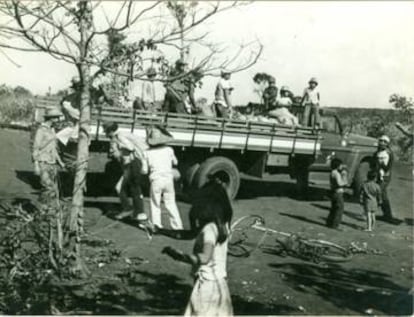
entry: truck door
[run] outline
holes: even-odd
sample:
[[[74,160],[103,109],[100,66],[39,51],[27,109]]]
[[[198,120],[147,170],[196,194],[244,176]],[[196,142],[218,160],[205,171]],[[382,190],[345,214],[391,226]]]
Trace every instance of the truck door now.
[[[341,124],[337,117],[333,115],[323,115],[320,120],[321,120],[322,135],[321,154],[317,157],[315,162],[310,167],[310,171],[329,171],[330,167],[330,161],[333,156],[341,158],[341,153],[347,148],[343,146],[343,141],[342,128]]]

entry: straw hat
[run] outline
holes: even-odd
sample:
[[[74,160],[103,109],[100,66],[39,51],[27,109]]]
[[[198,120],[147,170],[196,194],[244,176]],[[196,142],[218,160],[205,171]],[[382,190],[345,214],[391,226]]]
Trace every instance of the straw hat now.
[[[55,108],[50,108],[45,111],[44,118],[50,118],[59,117],[63,115],[61,111],[59,109]]]
[[[169,143],[173,138],[171,134],[164,128],[160,126],[156,125],[158,126],[153,126],[148,130],[147,143],[151,146],[153,146],[165,144]]]
[[[282,86],[281,89],[281,91],[285,91],[289,92],[290,90],[288,86]]]

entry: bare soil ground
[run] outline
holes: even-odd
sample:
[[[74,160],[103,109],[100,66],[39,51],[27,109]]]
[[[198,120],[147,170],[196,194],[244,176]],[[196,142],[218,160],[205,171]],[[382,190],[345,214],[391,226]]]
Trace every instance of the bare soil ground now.
[[[314,185],[307,200],[298,200],[294,195],[292,182],[284,177],[272,182],[243,181],[240,193],[234,204],[235,219],[247,214],[257,214],[264,217],[268,227],[288,232],[302,233],[308,237],[320,238],[348,246],[351,242],[366,243],[372,253],[355,255],[351,261],[339,264],[313,263],[291,257],[283,257],[258,249],[248,258],[229,257],[228,272],[235,314],[264,315],[411,315],[413,311],[413,297],[409,292],[413,287],[413,175],[411,165],[396,164],[390,191],[391,200],[395,215],[403,221],[399,226],[379,221],[374,233],[361,231],[365,224],[360,218],[361,207],[349,199],[346,204],[342,227],[343,231],[329,229],[324,226],[330,203],[326,195],[326,186]],[[119,208],[118,199],[104,191],[108,180],[99,175],[106,158],[104,154],[91,156],[91,168],[86,205],[86,230],[89,234],[84,247],[86,260],[92,274],[81,289],[72,290],[72,306],[79,312],[98,314],[130,314],[149,315],[182,314],[192,287],[192,280],[189,267],[174,261],[161,254],[162,247],[170,245],[190,252],[193,242],[157,235],[149,242],[145,233],[129,223],[116,221],[110,216]],[[35,200],[37,193],[37,179],[33,176],[29,147],[29,134],[21,131],[0,130],[1,157],[0,164],[0,199],[26,198]],[[189,205],[180,200],[178,204],[186,225]],[[100,258],[100,250],[105,249],[114,249],[114,258]],[[275,238],[269,235],[264,243],[271,248]],[[149,208],[147,197],[144,204]]]

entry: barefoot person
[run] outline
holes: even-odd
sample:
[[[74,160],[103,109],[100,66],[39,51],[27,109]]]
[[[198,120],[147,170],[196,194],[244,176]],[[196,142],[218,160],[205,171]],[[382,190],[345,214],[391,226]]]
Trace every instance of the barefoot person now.
[[[161,203],[163,200],[169,216],[171,229],[182,231],[183,227],[179,211],[176,204],[175,196],[174,181],[173,166],[179,164],[172,148],[166,145],[173,137],[165,129],[158,127],[152,127],[149,131],[147,141],[150,147],[145,154],[148,168],[150,184],[150,215],[151,221],[154,226],[155,231],[162,228],[161,209]]]
[[[227,282],[227,248],[230,232],[230,227],[233,211],[226,191],[223,186],[214,181],[210,181],[202,189],[199,195],[193,204],[190,213],[190,217],[192,225],[192,229],[198,233],[195,242],[192,254],[186,254],[171,247],[164,248],[163,252],[178,261],[191,264],[195,278],[195,282],[190,299],[185,311],[185,316],[231,316],[233,311],[230,294]]]
[[[367,231],[371,231],[375,228],[376,218],[375,214],[378,212],[378,208],[382,203],[382,198],[381,189],[376,182],[377,176],[376,171],[370,170],[367,175],[367,181],[362,185],[360,195],[360,202],[363,207],[365,214],[367,222],[367,226],[365,230]]]
[[[59,198],[59,193],[57,179],[57,164],[64,168],[64,165],[58,153],[58,143],[54,127],[54,123],[58,121],[63,114],[57,109],[48,109],[44,116],[45,121],[39,126],[35,134],[33,146],[32,157],[34,164],[34,173],[40,177],[41,190],[40,201],[42,210],[48,212],[55,207],[58,207],[55,204]]]

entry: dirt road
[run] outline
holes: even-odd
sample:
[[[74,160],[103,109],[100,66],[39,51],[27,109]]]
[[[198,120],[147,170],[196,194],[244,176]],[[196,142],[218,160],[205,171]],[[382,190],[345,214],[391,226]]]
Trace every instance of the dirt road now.
[[[304,314],[315,315],[412,314],[412,296],[408,295],[413,286],[413,219],[412,200],[413,194],[412,167],[397,163],[390,190],[390,197],[395,215],[404,221],[398,226],[380,222],[374,233],[364,232],[360,206],[350,201],[347,202],[341,231],[326,228],[324,224],[330,205],[324,187],[311,187],[311,199],[297,200],[293,193],[293,183],[283,178],[273,182],[243,181],[240,193],[234,204],[235,218],[250,214],[259,214],[265,218],[267,226],[287,232],[300,232],[309,237],[321,238],[344,245],[354,242],[366,243],[369,250],[376,250],[369,254],[355,255],[351,261],[339,264],[315,264],[291,257],[282,257],[259,249],[247,258],[229,257],[229,283],[236,314],[297,315]],[[89,193],[86,204],[86,230],[91,236],[110,240],[117,249],[122,250],[122,261],[115,264],[90,262],[94,276],[91,280],[90,290],[77,299],[76,306],[98,314],[181,314],[186,304],[192,284],[189,267],[173,261],[161,254],[162,248],[168,244],[190,252],[192,245],[191,241],[175,240],[165,236],[156,236],[150,242],[144,233],[131,224],[114,221],[109,215],[119,207],[116,197],[100,196],[95,185],[104,180],[96,178],[88,183]],[[0,130],[0,143],[2,147],[0,163],[0,198],[36,198],[36,179],[31,172],[31,166],[28,134],[22,131]],[[91,157],[91,172],[99,172],[105,157]],[[189,205],[180,201],[179,206],[183,218],[186,222]],[[274,237],[268,236],[264,244],[269,247],[273,246]],[[146,208],[150,207],[146,198]]]

